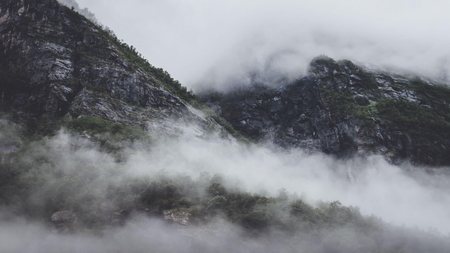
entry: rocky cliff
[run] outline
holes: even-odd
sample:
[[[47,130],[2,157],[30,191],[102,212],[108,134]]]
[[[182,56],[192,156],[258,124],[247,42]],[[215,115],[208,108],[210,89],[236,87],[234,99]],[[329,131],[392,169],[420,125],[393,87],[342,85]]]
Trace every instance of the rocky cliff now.
[[[287,83],[276,88],[256,84],[249,88],[237,90],[228,94],[205,94],[202,99],[232,124],[210,113],[206,114],[189,106],[187,101],[195,101],[195,96],[162,69],[153,66],[140,56],[133,47],[121,42],[112,32],[89,20],[72,9],[61,5],[55,0],[5,0],[0,3],[0,103],[3,110],[13,111],[15,116],[34,121],[42,119],[48,122],[62,118],[75,119],[81,116],[93,116],[130,125],[138,125],[145,130],[168,133],[177,133],[186,125],[196,125],[190,131],[199,136],[213,128],[222,129],[222,135],[235,130],[256,141],[270,140],[282,147],[297,147],[347,158],[355,155],[382,154],[395,163],[404,161],[437,166],[450,164],[449,148],[450,144],[450,91],[447,87],[438,85],[418,77],[403,76],[367,69],[356,65],[349,61],[335,61],[326,57],[318,57],[312,61],[308,75],[292,83]]]
[[[227,94],[208,93],[202,96],[204,100],[233,125],[235,129],[252,139],[259,141],[270,139],[281,147],[298,147],[313,151],[319,151],[345,158],[356,155],[381,154],[397,164],[405,160],[416,164],[439,165],[450,165],[450,89],[446,86],[434,84],[419,77],[409,77],[371,70],[357,66],[349,61],[336,61],[327,57],[318,57],[312,61],[308,75],[294,82],[275,88],[265,85],[257,85]]]
[[[60,118],[76,118],[82,115],[94,116],[131,125],[139,125],[148,130],[166,128],[163,124],[166,120],[177,121],[177,120],[192,121],[206,129],[214,122],[200,116],[187,105],[186,101],[193,98],[193,94],[184,88],[165,71],[154,67],[141,57],[134,48],[118,40],[112,32],[92,22],[68,7],[62,6],[55,0],[6,0],[0,2],[0,98],[1,107],[13,110],[16,114],[28,119],[43,119],[50,121]]]
[[[310,252],[449,252],[449,240],[431,228],[432,224],[445,223],[448,191],[446,177],[435,174],[415,183],[410,178],[386,172],[372,161],[373,168],[380,170],[380,177],[370,174],[353,181],[350,169],[342,176],[338,170],[348,165],[329,159],[321,165],[320,156],[283,162],[287,156],[259,148],[244,149],[234,143],[221,147],[225,142],[172,141],[153,142],[148,133],[169,134],[189,130],[191,134],[200,135],[214,129],[239,135],[228,122],[197,102],[196,98],[166,72],[151,65],[131,47],[118,40],[114,34],[54,0],[1,0],[0,5],[0,225],[0,252],[52,251],[55,247],[69,252],[86,248],[88,252],[95,248],[97,252],[141,252],[148,248],[158,252],[295,252],[301,249]],[[272,140],[281,147],[295,147],[332,154],[343,158],[374,153],[383,154],[394,162],[406,160],[429,165],[450,165],[448,151],[450,136],[450,90],[421,79],[367,70],[350,62],[321,57],[312,61],[309,76],[278,87],[257,85],[228,94],[204,94],[203,99],[242,133],[256,141]],[[309,196],[316,196],[317,192],[321,196],[336,198],[363,192],[355,197],[356,203],[374,202],[403,216],[405,211],[425,208],[408,216],[430,222],[429,232],[390,225],[372,215],[361,214],[358,207],[344,206],[338,201],[309,204]],[[62,132],[52,137],[24,134],[24,122],[44,121],[45,128],[59,122],[73,135]],[[283,188],[271,196],[276,187],[290,185],[291,194]],[[340,187],[347,182],[347,174],[356,187]],[[317,174],[310,170],[311,162],[318,163]],[[395,205],[398,198],[415,204]],[[427,189],[428,179],[438,182]],[[194,104],[205,111],[193,109],[187,102]],[[386,182],[378,178],[391,177]],[[260,173],[263,179],[253,176]]]

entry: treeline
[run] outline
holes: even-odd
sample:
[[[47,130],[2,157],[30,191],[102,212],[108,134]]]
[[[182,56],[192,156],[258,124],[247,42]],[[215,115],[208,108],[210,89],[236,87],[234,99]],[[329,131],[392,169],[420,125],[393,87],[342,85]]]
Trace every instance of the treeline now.
[[[171,173],[163,170],[150,176],[133,176],[131,172],[136,164],[128,164],[127,157],[137,151],[151,150],[151,142],[139,138],[139,130],[117,123],[87,117],[64,122],[67,134],[57,134],[52,137],[12,142],[20,146],[16,151],[0,154],[0,209],[10,214],[0,213],[0,219],[10,219],[11,215],[50,223],[50,216],[57,211],[70,210],[78,216],[78,223],[73,233],[101,234],[109,228],[120,228],[135,214],[162,219],[165,211],[189,213],[189,227],[207,228],[221,218],[242,229],[242,240],[253,240],[266,248],[249,246],[248,252],[286,252],[297,252],[301,249],[312,252],[447,252],[450,248],[448,237],[418,229],[392,226],[373,216],[362,216],[357,207],[347,207],[338,202],[320,202],[312,207],[301,198],[282,189],[277,196],[273,197],[250,193],[240,188],[232,187],[224,177],[218,174],[212,175],[204,172],[195,177],[179,173]],[[21,130],[15,125],[0,125],[0,134],[19,134]],[[122,152],[122,160],[114,159],[116,150]]]
[[[197,100],[192,90],[188,91],[186,87],[181,84],[178,80],[173,79],[169,73],[165,70],[161,68],[158,68],[149,63],[139,52],[137,52],[136,48],[118,39],[114,32],[108,28],[98,24],[99,29],[110,39],[120,50],[129,61],[137,66],[144,71],[148,73],[154,77],[161,82],[164,86],[166,88],[173,93],[186,101]]]
[[[131,45],[129,45],[118,38],[112,30],[105,26],[93,20],[88,19],[73,8],[64,7],[67,14],[70,15],[75,15],[79,18],[85,19],[85,21],[89,22],[98,29],[105,38],[116,46],[125,58],[131,63],[152,76],[156,79],[168,90],[188,102],[196,99],[193,91],[189,90],[184,86],[177,80],[173,79],[169,73],[165,70],[161,68],[158,68],[149,63],[136,49],[136,48]]]

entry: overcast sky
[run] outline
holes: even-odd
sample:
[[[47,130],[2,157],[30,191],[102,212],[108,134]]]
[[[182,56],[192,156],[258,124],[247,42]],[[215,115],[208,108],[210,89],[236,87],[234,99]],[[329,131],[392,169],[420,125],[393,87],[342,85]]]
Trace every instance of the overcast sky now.
[[[339,1],[321,0],[220,0],[216,1],[198,0],[134,0],[122,1],[100,0],[77,0],[81,8],[86,7],[95,14],[99,21],[113,30],[119,38],[138,49],[151,64],[165,69],[185,86],[198,90],[200,85],[219,86],[234,82],[245,82],[250,73],[257,73],[267,77],[279,74],[294,78],[301,76],[307,68],[308,62],[317,55],[324,54],[336,59],[351,59],[365,64],[383,67],[388,66],[411,70],[436,78],[445,78],[450,72],[450,0],[343,0]]]

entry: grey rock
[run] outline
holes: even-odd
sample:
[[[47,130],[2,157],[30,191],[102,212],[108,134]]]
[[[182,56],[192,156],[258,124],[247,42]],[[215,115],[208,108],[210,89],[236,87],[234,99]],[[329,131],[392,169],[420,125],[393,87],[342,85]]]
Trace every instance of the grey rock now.
[[[191,214],[189,211],[185,210],[165,210],[167,211],[163,211],[164,219],[168,221],[171,221],[178,224],[186,226],[187,225],[188,225],[190,220]]]
[[[421,93],[412,86],[410,79],[392,74],[369,70],[355,65],[349,61],[335,61],[329,58],[317,58],[311,64],[309,74],[305,77],[277,88],[259,84],[255,84],[249,88],[226,94],[203,94],[202,99],[219,114],[231,123],[235,129],[251,139],[262,142],[269,139],[279,146],[286,148],[296,147],[313,152],[318,151],[344,158],[374,154],[384,155],[390,162],[399,163],[406,161],[419,164],[436,165],[450,165],[448,144],[450,140],[445,133],[437,137],[421,136],[398,130],[400,126],[383,121],[380,115],[371,115],[368,108],[383,100],[390,99],[397,101],[404,101],[423,107],[449,111],[449,98],[427,93],[426,81],[422,82],[426,90]],[[332,98],[336,95],[352,98],[348,103],[365,109],[369,116],[363,118],[354,113],[333,107]],[[415,117],[414,112],[407,116]]]
[[[159,122],[178,120],[182,118],[187,122],[193,122],[205,130],[211,127],[213,123],[198,116],[187,107],[187,103],[165,88],[162,82],[150,73],[144,71],[127,57],[125,52],[113,41],[112,37],[85,18],[52,0],[32,0],[26,1],[6,0],[0,2],[0,66],[11,66],[22,71],[24,80],[19,84],[0,85],[0,102],[9,106],[25,119],[44,119],[50,122],[61,117],[74,118],[87,115],[96,116],[130,125],[137,124],[144,128]]]
[[[74,230],[76,225],[77,225],[78,218],[76,214],[75,213],[71,211],[66,210],[64,211],[60,211],[53,213],[50,219],[59,233],[64,233],[69,232]]]

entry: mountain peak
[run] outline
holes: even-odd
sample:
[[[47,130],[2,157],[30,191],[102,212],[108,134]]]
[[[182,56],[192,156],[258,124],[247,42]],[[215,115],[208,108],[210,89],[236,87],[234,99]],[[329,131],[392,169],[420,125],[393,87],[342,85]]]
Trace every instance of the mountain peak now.
[[[135,48],[122,42],[110,31],[90,21],[83,16],[53,0],[7,1],[0,2],[0,27],[1,35],[0,54],[1,76],[4,81],[0,87],[2,106],[7,107],[28,118],[54,120],[60,118],[77,118],[81,116],[94,116],[131,125],[138,125],[145,129],[154,129],[154,125],[165,120],[195,121],[205,129],[220,122],[230,133],[235,128],[249,138],[259,141],[270,140],[282,147],[296,147],[323,152],[346,158],[358,155],[381,154],[394,162],[410,161],[414,163],[433,165],[449,165],[450,161],[446,155],[450,145],[450,128],[449,89],[416,77],[393,74],[364,68],[347,60],[338,60],[322,55],[312,59],[307,77],[272,88],[259,85],[247,90],[243,89],[230,95],[205,96],[205,101],[232,125],[216,116],[212,119],[201,117],[188,106],[189,101],[196,103],[195,96],[162,69],[154,67],[137,52]]]
[[[54,120],[62,117],[75,118],[84,115],[96,116],[128,124],[138,124],[145,128],[148,121],[178,118],[189,118],[204,122],[188,109],[186,101],[194,98],[193,94],[175,80],[164,70],[153,66],[140,56],[133,47],[122,42],[111,32],[92,22],[68,7],[60,5],[57,1],[49,0],[14,1],[9,0],[0,2],[0,29],[2,38],[0,46],[1,52],[0,64],[2,68],[1,76],[5,81],[0,88],[2,104],[27,117]]]
[[[270,140],[282,147],[288,148],[297,147],[315,152],[319,151],[345,158],[361,155],[380,154],[397,164],[406,161],[417,164],[438,165],[449,165],[450,161],[446,155],[449,151],[450,133],[450,88],[431,83],[420,78],[387,73],[383,71],[368,70],[347,60],[336,61],[326,56],[319,56],[312,60],[308,75],[294,82],[287,83],[280,88],[260,87],[255,86],[238,94],[233,93],[222,97],[204,95],[204,101],[212,106],[239,131],[249,138],[261,141]]]

